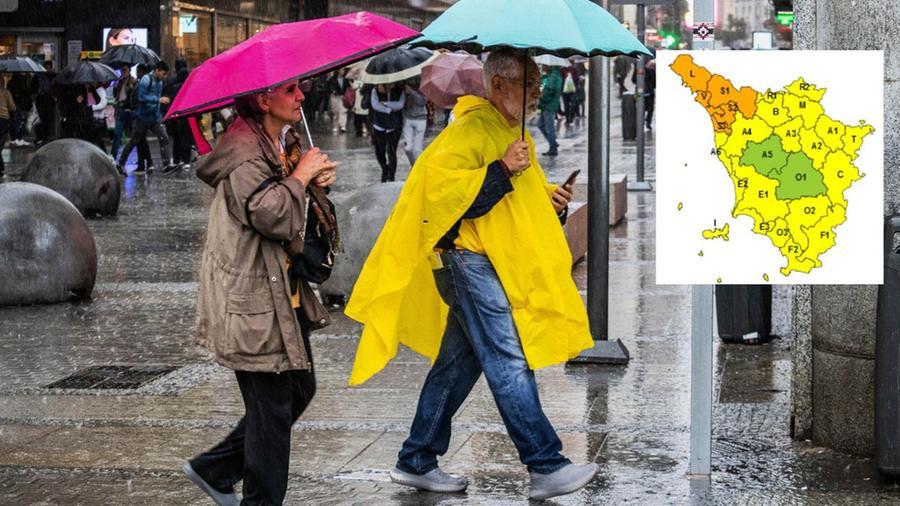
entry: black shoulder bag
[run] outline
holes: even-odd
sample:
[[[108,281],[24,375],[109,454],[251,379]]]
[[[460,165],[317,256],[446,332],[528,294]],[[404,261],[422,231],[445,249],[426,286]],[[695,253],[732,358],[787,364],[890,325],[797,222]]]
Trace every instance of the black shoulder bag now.
[[[333,269],[335,256],[339,252],[340,242],[334,205],[327,197],[325,189],[310,185],[307,189],[307,199],[306,226],[304,234],[304,243],[302,253],[291,256],[289,274],[291,278],[300,279],[319,284],[328,279]],[[279,183],[283,180],[283,176],[277,175],[266,179],[252,192],[245,202],[245,213],[251,227],[249,207],[250,200],[257,194],[272,184]],[[284,243],[281,245],[287,250],[288,244]]]

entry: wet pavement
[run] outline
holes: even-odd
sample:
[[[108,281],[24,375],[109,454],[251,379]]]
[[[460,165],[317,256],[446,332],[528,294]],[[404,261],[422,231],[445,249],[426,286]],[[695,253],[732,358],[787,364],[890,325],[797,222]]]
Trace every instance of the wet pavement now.
[[[92,301],[0,309],[0,504],[209,504],[204,495],[180,474],[180,463],[221,439],[244,412],[233,373],[211,363],[193,342],[196,277],[211,191],[186,171],[178,174],[127,178],[118,217],[90,221],[99,256],[97,284]],[[774,329],[782,338],[754,348],[716,343],[713,475],[709,481],[686,477],[689,446],[690,288],[655,285],[655,193],[629,193],[627,218],[610,232],[610,336],[623,339],[632,356],[628,366],[559,366],[537,371],[545,411],[560,432],[566,454],[574,460],[599,462],[601,474],[581,492],[553,501],[559,504],[868,504],[900,502],[900,488],[879,482],[871,460],[853,458],[790,439],[790,299],[787,287],[775,287]],[[454,435],[441,467],[471,477],[470,491],[462,495],[423,494],[391,484],[386,475],[406,434],[428,366],[426,360],[404,349],[386,369],[361,388],[345,387],[361,327],[335,311],[336,323],[312,336],[317,369],[317,395],[293,432],[288,504],[506,504],[527,502],[528,480],[482,379],[454,419]],[[353,191],[378,182],[381,175],[367,139],[329,133],[323,122],[316,131],[317,144],[343,163],[334,198],[338,203]],[[88,367],[103,365],[169,365],[176,370],[135,389],[80,390],[50,389],[47,385]],[[561,181],[574,168],[586,169],[586,124],[581,120],[560,132],[561,155],[543,165],[551,181]],[[621,141],[618,110],[613,108],[613,171],[634,174],[635,144]],[[13,148],[5,181],[16,181],[34,149]],[[647,180],[656,180],[652,136],[647,155]],[[586,288],[585,261],[573,271],[580,289]],[[410,167],[401,151],[398,178],[404,179]],[[583,169],[576,197],[583,196],[588,174]],[[538,132],[538,151],[547,148]]]

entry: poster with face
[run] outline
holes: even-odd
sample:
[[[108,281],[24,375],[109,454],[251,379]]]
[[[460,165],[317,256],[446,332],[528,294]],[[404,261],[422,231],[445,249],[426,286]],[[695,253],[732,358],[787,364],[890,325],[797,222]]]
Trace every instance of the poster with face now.
[[[111,46],[127,44],[136,44],[143,47],[148,47],[148,29],[144,28],[103,28],[104,51]]]

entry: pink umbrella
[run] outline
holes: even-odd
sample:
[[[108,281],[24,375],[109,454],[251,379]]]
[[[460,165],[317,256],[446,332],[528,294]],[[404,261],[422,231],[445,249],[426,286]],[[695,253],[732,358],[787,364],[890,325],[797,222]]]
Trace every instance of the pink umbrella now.
[[[471,54],[445,53],[436,57],[431,64],[422,69],[420,92],[440,108],[450,108],[454,107],[458,98],[465,95],[485,96],[483,81],[482,63]]]
[[[353,63],[405,43],[419,35],[415,30],[365,11],[341,16],[274,25],[226,51],[208,60],[193,70],[172,103],[164,120],[203,113],[229,105],[235,97],[258,92],[293,80],[310,78]]]
[[[199,151],[203,154],[211,149],[201,133],[194,116],[230,105],[235,97],[259,92],[294,80],[310,78],[356,62],[405,43],[420,35],[417,31],[366,11],[341,16],[274,25],[226,51],[206,61],[193,70],[175,98],[164,120],[190,116],[189,122]]]

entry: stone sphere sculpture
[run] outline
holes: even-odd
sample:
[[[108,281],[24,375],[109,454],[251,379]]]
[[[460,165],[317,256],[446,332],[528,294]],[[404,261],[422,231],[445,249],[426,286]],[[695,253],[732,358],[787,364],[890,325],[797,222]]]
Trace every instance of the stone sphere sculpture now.
[[[94,239],[86,221],[74,206],[60,194],[43,186],[21,182],[0,184],[0,306],[60,302],[75,298],[89,298],[94,287],[97,270],[97,257]]]
[[[118,174],[114,163],[100,148],[83,140],[66,138],[50,142],[37,151],[23,173],[22,180],[51,188],[65,197],[84,215],[96,215],[111,216],[116,214],[121,200],[121,191]]]
[[[335,266],[329,279],[318,288],[326,302],[333,302],[349,296],[363,266],[398,198],[404,182],[392,182],[368,187],[355,193],[345,200],[336,204],[338,224],[344,251],[335,259]]]

